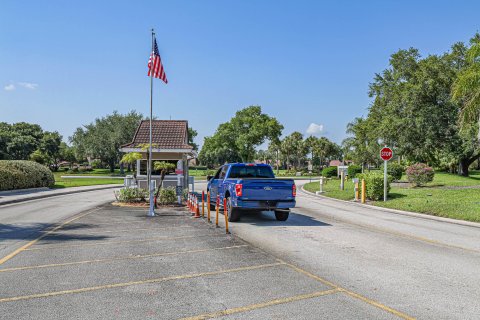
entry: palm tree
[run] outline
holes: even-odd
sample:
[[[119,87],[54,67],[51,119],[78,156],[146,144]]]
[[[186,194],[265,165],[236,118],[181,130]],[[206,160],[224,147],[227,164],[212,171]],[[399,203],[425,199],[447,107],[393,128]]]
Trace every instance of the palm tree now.
[[[176,168],[175,164],[166,162],[164,161],[155,161],[153,166],[155,170],[159,170],[161,171],[160,176],[161,176],[159,186],[158,184],[157,190],[155,194],[156,197],[158,198],[164,179],[165,176],[168,171]]]
[[[123,156],[120,162],[132,165],[132,169],[134,173],[134,176],[136,176],[135,165],[137,161],[138,160],[142,159],[142,155],[140,153],[136,152],[132,152],[124,155]]]
[[[476,34],[474,38],[471,41],[471,45],[466,54],[466,67],[458,73],[457,79],[454,82],[452,91],[453,93],[453,98],[462,104],[461,117],[461,122],[463,129],[477,120],[480,127],[480,34]],[[480,143],[480,129],[478,131],[478,139]]]

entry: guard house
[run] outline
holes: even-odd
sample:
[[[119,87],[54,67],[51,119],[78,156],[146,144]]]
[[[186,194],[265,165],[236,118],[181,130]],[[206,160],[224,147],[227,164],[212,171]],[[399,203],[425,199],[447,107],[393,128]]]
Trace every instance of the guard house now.
[[[160,179],[160,172],[153,169],[153,161],[163,161],[175,164],[177,170],[166,175],[163,185],[165,187],[181,185],[185,188],[188,186],[188,160],[196,158],[197,154],[188,143],[188,122],[185,120],[152,120],[152,179],[159,183]],[[136,177],[139,188],[147,188],[147,178],[149,134],[150,120],[142,120],[137,129],[133,138],[132,142],[121,146],[120,151],[126,153],[137,152],[142,154],[142,160],[137,160],[136,169]]]

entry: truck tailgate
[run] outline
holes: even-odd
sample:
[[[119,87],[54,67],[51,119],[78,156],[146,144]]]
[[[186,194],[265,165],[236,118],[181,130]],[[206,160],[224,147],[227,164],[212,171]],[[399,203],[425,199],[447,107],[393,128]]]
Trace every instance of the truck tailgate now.
[[[243,185],[242,191],[243,189],[242,200],[253,200],[264,201],[268,200],[273,201],[290,201],[294,199],[292,192],[292,188],[295,182],[291,179],[243,179],[239,182]]]

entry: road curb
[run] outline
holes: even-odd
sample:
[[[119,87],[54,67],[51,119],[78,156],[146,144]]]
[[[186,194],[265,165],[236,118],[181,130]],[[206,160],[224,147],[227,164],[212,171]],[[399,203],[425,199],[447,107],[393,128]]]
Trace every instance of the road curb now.
[[[301,191],[307,194],[312,195],[316,197],[331,200],[335,201],[333,202],[347,203],[354,206],[373,209],[379,211],[388,212],[401,215],[413,217],[447,223],[465,226],[471,227],[480,228],[480,223],[473,222],[469,221],[458,220],[449,218],[441,217],[425,214],[394,209],[389,208],[379,207],[367,204],[361,204],[356,202],[338,199],[333,198],[315,194],[315,193],[305,190],[304,186],[302,186]]]
[[[74,190],[60,193],[46,194],[29,197],[17,199],[8,200],[0,202],[0,206],[17,203],[29,201],[33,200],[37,200],[47,198],[66,195],[78,193],[94,191],[101,190],[118,188],[122,186],[123,185],[109,185],[107,186],[90,189]]]

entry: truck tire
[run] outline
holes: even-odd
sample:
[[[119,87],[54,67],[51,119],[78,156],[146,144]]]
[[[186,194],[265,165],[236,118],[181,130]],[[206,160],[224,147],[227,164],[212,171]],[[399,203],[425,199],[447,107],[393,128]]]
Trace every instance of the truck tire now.
[[[227,198],[227,202],[228,220],[230,222],[236,222],[240,220],[240,211],[238,208],[234,208],[232,205],[232,203],[231,198]]]
[[[281,221],[286,221],[288,219],[289,215],[290,212],[286,210],[276,210],[275,213],[276,220]]]

